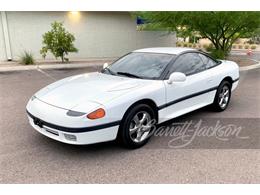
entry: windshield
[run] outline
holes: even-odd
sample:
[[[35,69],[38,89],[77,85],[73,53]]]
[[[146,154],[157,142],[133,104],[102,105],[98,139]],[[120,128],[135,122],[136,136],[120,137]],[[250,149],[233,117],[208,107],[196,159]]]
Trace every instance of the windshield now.
[[[142,78],[152,79],[159,78],[169,62],[174,58],[174,55],[167,54],[153,53],[148,53],[134,52],[124,56],[110,65],[106,68],[102,70],[102,72],[108,74],[121,75],[129,77]]]

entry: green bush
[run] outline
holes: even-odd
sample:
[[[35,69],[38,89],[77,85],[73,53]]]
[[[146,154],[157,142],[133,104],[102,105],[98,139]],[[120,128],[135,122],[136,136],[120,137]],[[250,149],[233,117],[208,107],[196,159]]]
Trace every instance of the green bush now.
[[[204,44],[201,46],[205,49],[207,49],[209,45],[208,44]]]
[[[208,45],[207,45],[206,49],[205,47],[206,51],[210,52],[215,49],[214,48],[214,47],[212,43]]]
[[[35,61],[33,56],[30,52],[26,51],[24,51],[24,52],[20,57],[19,62],[24,65],[36,64],[35,63]]]
[[[184,42],[183,45],[183,47],[188,47],[189,44],[186,42]]]
[[[239,44],[238,47],[239,49],[243,49],[243,45],[241,44]]]
[[[212,57],[216,59],[225,59],[226,55],[227,57],[227,53],[226,53],[222,50],[216,49],[212,43],[208,45],[207,44],[206,51],[209,52]]]
[[[55,21],[55,22],[51,24],[52,29],[43,35],[43,46],[40,52],[45,59],[46,55],[49,50],[55,57],[56,58],[60,57],[62,61],[62,62],[67,61],[68,61],[68,58],[64,57],[70,52],[76,52],[79,50],[74,46],[73,41],[74,43],[75,39],[74,35],[70,33],[64,28],[62,23],[58,22]]]
[[[213,58],[218,59],[225,59],[225,55],[226,57],[227,55],[224,51],[215,49],[212,49],[210,52],[210,54]]]
[[[177,42],[176,45],[178,47],[182,47],[182,43],[181,42]]]
[[[237,44],[233,44],[232,47],[234,49],[238,48],[237,47]]]
[[[256,49],[256,45],[251,45],[251,49],[254,49],[252,50]]]
[[[193,43],[188,43],[188,47],[191,48],[193,47]]]
[[[245,47],[245,49],[249,49],[249,45],[245,45],[244,49]]]

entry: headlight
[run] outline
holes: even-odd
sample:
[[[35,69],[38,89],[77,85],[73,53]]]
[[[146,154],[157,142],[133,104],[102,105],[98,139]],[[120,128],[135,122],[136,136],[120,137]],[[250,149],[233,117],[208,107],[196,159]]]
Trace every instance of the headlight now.
[[[76,117],[81,116],[87,113],[80,112],[69,110],[66,114],[69,116]]]

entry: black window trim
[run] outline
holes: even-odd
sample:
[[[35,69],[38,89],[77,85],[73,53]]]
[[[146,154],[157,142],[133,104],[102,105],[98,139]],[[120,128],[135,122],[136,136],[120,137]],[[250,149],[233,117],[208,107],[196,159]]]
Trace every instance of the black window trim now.
[[[218,60],[217,60],[212,57],[207,53],[200,50],[190,50],[182,52],[175,57],[177,58],[174,58],[172,62],[169,63],[165,69],[165,71],[163,73],[163,80],[168,80],[168,78],[170,71],[171,68],[179,57],[185,54],[190,53],[195,53],[204,55],[209,58],[213,60],[213,61],[217,63],[216,64],[215,66],[210,66],[212,67],[207,68],[204,70],[190,74],[189,74],[185,76],[189,76],[200,73],[204,71],[208,70],[217,66],[221,64],[222,62]]]

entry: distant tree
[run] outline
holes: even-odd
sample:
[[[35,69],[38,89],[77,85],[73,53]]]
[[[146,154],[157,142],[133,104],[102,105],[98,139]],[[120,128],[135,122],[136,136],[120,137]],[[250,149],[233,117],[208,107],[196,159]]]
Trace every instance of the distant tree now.
[[[77,52],[78,50],[72,43],[76,40],[75,39],[74,35],[70,33],[64,28],[62,23],[58,22],[55,21],[55,22],[51,24],[52,29],[44,34],[42,44],[43,42],[43,46],[40,52],[45,59],[46,55],[49,50],[55,57],[56,58],[61,58],[62,62],[67,61],[69,59],[64,57],[70,52]]]
[[[258,28],[251,36],[249,41],[247,42],[250,44],[260,44],[260,28]]]
[[[213,49],[212,53],[217,55],[221,57],[224,57],[228,55],[232,47],[232,44],[238,39],[242,37],[249,36],[255,32],[260,26],[260,12],[216,12],[210,11],[212,12],[142,12],[134,13],[150,22],[145,26],[152,26],[170,31],[174,31],[177,32],[177,36],[183,28],[184,30],[189,32],[190,31],[198,33],[202,38],[207,38],[211,41],[213,45]]]

